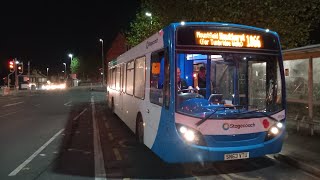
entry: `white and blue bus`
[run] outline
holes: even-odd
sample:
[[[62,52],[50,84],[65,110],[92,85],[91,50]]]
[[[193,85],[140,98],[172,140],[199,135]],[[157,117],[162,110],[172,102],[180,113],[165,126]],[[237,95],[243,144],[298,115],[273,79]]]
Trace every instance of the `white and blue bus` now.
[[[107,97],[108,105],[115,114],[134,132],[139,142],[145,145],[163,160],[170,163],[223,161],[259,157],[280,152],[283,144],[285,129],[286,108],[284,74],[283,63],[280,43],[277,33],[264,29],[242,25],[207,22],[185,22],[170,24],[141,43],[124,53],[108,64],[108,78]]]

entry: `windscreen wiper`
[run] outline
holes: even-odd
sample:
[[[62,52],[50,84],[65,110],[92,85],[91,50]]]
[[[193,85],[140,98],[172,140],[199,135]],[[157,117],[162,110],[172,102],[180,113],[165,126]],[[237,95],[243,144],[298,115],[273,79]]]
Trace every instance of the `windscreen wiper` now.
[[[222,109],[231,108],[229,107],[219,107],[217,108],[207,116],[205,117],[195,124],[196,126],[200,126],[202,124],[213,115],[219,110]]]
[[[276,121],[278,120],[268,114],[264,112],[262,112],[260,111],[267,109],[265,108],[261,108],[263,109],[258,109],[250,111],[239,113],[237,114],[244,114],[255,113],[259,113],[275,121]],[[205,117],[195,124],[196,126],[200,126],[202,124],[213,115],[219,110],[229,108],[231,107],[219,107],[217,108],[211,113],[207,116]],[[240,107],[243,105],[240,105],[236,106],[238,105],[234,106],[235,107]]]
[[[261,111],[267,109],[265,108],[260,108],[262,109],[258,109],[250,111],[239,113],[237,114],[246,114],[255,113],[259,113],[275,121],[276,121],[278,120],[268,114],[264,112]]]

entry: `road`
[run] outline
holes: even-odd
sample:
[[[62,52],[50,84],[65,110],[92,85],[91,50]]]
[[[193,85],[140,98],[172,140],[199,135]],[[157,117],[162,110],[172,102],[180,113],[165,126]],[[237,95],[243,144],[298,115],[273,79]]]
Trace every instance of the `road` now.
[[[67,90],[28,93],[12,96],[0,96],[0,103],[0,176],[1,180],[11,179],[26,180],[37,179],[41,180],[54,179],[127,179],[217,179],[226,180],[237,179],[241,180],[276,179],[320,179],[312,175],[277,160],[270,156],[260,158],[234,161],[210,163],[168,164],[162,161],[144,146],[137,144],[133,133],[114,115],[106,108],[105,93],[101,90],[91,90],[87,88],[76,88]]]

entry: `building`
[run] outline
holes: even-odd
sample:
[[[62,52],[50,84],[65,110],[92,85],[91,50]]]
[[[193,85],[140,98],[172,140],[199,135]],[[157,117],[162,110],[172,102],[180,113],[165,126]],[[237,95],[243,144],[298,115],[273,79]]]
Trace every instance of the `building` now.
[[[121,33],[118,33],[114,40],[113,41],[110,48],[109,49],[106,54],[105,64],[108,64],[108,62],[114,59],[128,50],[128,45],[127,45],[125,36]]]
[[[42,74],[40,71],[36,70],[32,70],[31,74],[30,72],[30,77],[27,76],[29,75],[23,75],[19,76],[19,89],[28,89],[26,88],[37,89],[37,88],[39,89],[43,86],[41,85],[47,84],[48,79],[46,75]]]

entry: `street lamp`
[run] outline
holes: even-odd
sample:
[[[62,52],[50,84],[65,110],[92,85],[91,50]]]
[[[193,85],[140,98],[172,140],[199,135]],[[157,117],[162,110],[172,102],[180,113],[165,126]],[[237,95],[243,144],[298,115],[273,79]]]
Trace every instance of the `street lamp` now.
[[[152,23],[152,13],[148,12],[146,12],[145,15],[151,18],[151,25]]]
[[[101,50],[101,54],[102,68],[102,77],[103,75],[102,82],[103,87],[105,84],[105,73],[104,58],[104,50],[103,43],[103,39],[99,39],[99,41],[100,41],[102,45]]]
[[[73,54],[70,53],[70,54],[67,55],[70,57],[71,60],[70,63],[70,69],[71,67],[71,66]]]
[[[71,58],[71,62],[72,60],[73,54],[72,54],[67,55]]]
[[[65,66],[64,75],[65,73],[64,78],[66,78],[66,63],[63,63],[63,65]]]
[[[49,68],[47,66],[47,77],[48,79],[48,74]]]

